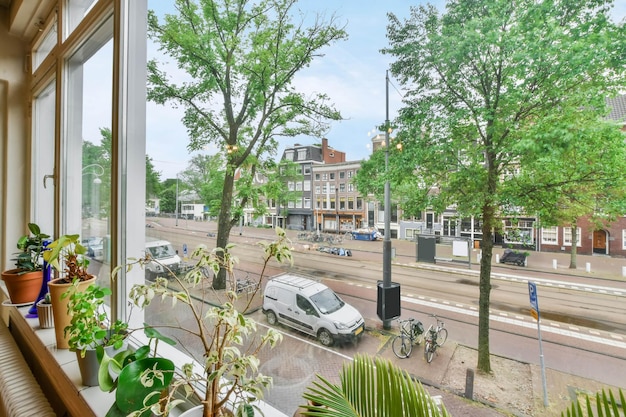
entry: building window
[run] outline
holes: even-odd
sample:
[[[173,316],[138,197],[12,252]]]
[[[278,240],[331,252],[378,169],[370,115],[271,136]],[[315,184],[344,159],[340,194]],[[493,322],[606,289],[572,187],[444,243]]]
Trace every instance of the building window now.
[[[311,199],[309,198],[304,198],[304,208],[311,208]]]
[[[288,184],[288,190],[290,191],[294,191],[294,182],[289,181]]]
[[[296,185],[296,191],[302,191],[302,184],[301,182],[297,182]]]
[[[315,180],[318,181],[320,180],[320,175],[321,174],[317,173],[315,175]]]
[[[322,194],[326,194],[328,190],[328,186],[327,185],[323,185],[322,188]]]
[[[339,191],[341,192],[345,192],[346,188],[345,183],[340,183],[339,187]]]
[[[348,210],[354,210],[354,200],[351,196],[349,199],[348,197]]]
[[[509,219],[504,221],[504,243],[512,243],[526,245],[531,245],[534,243],[533,234],[533,220],[520,220],[516,222]]]
[[[306,160],[307,153],[306,149],[301,149],[299,150],[298,151],[298,159],[299,161]]]
[[[564,227],[563,230],[563,242],[564,246],[572,246],[572,238],[571,227]],[[576,246],[580,247],[582,246],[581,241],[581,229],[579,226],[577,229],[577,242]]]
[[[310,191],[311,189],[311,182],[309,181],[305,181],[303,185],[303,191]]]
[[[335,193],[336,188],[335,184],[331,184],[330,187],[330,193]]]
[[[334,198],[330,200],[330,209],[335,209],[336,207],[336,202]]]
[[[353,192],[354,190],[354,185],[352,183],[348,183],[348,192]]]
[[[321,193],[321,187],[318,185],[316,185],[315,188],[315,194],[318,195]]]
[[[359,197],[358,196],[356,200],[357,204],[357,210],[362,210],[363,208],[363,199]]]
[[[304,168],[304,175],[310,175],[311,173],[311,166],[309,165],[305,165]]]
[[[334,180],[335,178],[335,173],[331,173],[329,174],[330,176],[330,180]]]
[[[295,208],[295,204],[294,201],[289,201],[288,204],[288,208]]]
[[[326,173],[322,174],[322,180],[328,180],[328,175],[329,174]]]
[[[340,198],[340,204],[339,209],[341,210],[345,210],[346,208],[346,202],[345,198]]]
[[[413,240],[415,236],[415,229],[406,229],[405,232],[405,238]]]
[[[292,150],[288,151],[285,151],[285,160],[292,161],[293,161],[294,157],[294,151]]]
[[[303,204],[301,199],[297,199],[299,200],[296,200],[295,204],[295,208],[302,208],[302,206]]]
[[[339,177],[340,179],[344,179],[345,177],[345,171],[341,171],[340,173],[339,171]]]
[[[622,249],[626,250],[626,229],[623,229],[622,232]]]
[[[544,244],[558,245],[558,227],[554,226],[550,227],[543,227],[541,230],[541,242]]]
[[[354,173],[355,172],[351,170],[347,172],[348,176],[348,178],[352,178]]]

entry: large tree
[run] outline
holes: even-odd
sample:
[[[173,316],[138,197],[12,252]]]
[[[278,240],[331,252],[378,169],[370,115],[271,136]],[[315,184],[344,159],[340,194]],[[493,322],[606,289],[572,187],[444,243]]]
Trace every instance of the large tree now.
[[[294,23],[296,0],[260,0],[256,2],[245,0],[176,0],[177,15],[168,15],[161,22],[154,13],[149,13],[149,36],[160,45],[161,51],[175,59],[179,68],[188,74],[189,78],[177,84],[162,71],[155,60],[148,64],[149,99],[161,104],[170,102],[186,109],[183,120],[190,137],[189,150],[201,150],[209,143],[215,144],[226,159],[224,185],[218,221],[217,247],[227,248],[231,228],[236,224],[237,218],[232,215],[233,192],[236,170],[251,161],[260,161],[276,152],[279,137],[291,137],[302,134],[320,137],[327,127],[327,120],[339,120],[341,116],[322,94],[308,96],[295,90],[293,86],[294,76],[319,56],[321,48],[347,37],[346,33],[332,17],[328,22],[319,17],[310,20]],[[226,277],[223,268],[213,281],[214,288],[225,289]],[[243,207],[248,202],[244,195],[239,201]],[[249,171],[254,174],[254,164]]]
[[[407,89],[398,122],[398,137],[402,140],[403,149],[390,172],[397,174],[404,184],[410,181],[418,198],[410,199],[417,205],[441,210],[453,204],[462,215],[482,218],[482,255],[480,264],[479,301],[478,367],[480,371],[490,372],[489,328],[490,282],[494,232],[501,228],[501,217],[510,203],[507,182],[514,178],[510,173],[524,170],[529,161],[522,158],[529,148],[549,150],[552,145],[542,135],[558,136],[550,125],[540,122],[547,117],[557,118],[563,110],[581,108],[586,112],[600,114],[604,111],[604,98],[625,85],[626,35],[623,27],[612,24],[608,16],[611,1],[599,0],[564,1],[558,0],[453,0],[447,2],[444,14],[431,5],[411,9],[410,17],[403,21],[390,14],[387,32],[390,45],[384,52],[394,56],[391,71]],[[559,161],[577,166],[577,160]],[[542,124],[542,132],[532,128],[537,124]],[[598,140],[595,136],[585,140]]]

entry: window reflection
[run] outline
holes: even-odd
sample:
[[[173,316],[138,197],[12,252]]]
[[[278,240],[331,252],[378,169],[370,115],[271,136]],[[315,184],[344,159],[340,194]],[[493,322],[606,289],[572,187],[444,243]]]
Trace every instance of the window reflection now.
[[[66,0],[65,8],[66,12],[66,23],[65,40],[73,32],[96,2],[96,0]]]

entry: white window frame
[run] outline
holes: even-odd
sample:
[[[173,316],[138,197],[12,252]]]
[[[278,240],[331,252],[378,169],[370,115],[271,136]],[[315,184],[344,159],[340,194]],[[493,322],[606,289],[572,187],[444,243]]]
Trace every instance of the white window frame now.
[[[572,241],[571,227],[563,227],[563,246],[567,246],[571,247],[572,245]],[[581,240],[581,228],[577,226],[577,232],[578,238],[577,247],[581,247],[582,245]]]
[[[541,232],[541,240],[542,244],[558,245],[559,230],[558,226],[551,226],[547,227],[542,227]]]

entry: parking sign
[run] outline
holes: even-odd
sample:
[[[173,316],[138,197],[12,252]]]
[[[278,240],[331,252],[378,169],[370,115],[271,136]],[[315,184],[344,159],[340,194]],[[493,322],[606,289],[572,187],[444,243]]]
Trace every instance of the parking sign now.
[[[531,314],[534,318],[538,320],[539,314],[538,300],[536,284],[533,282],[529,281],[528,283],[529,295],[531,310]]]

